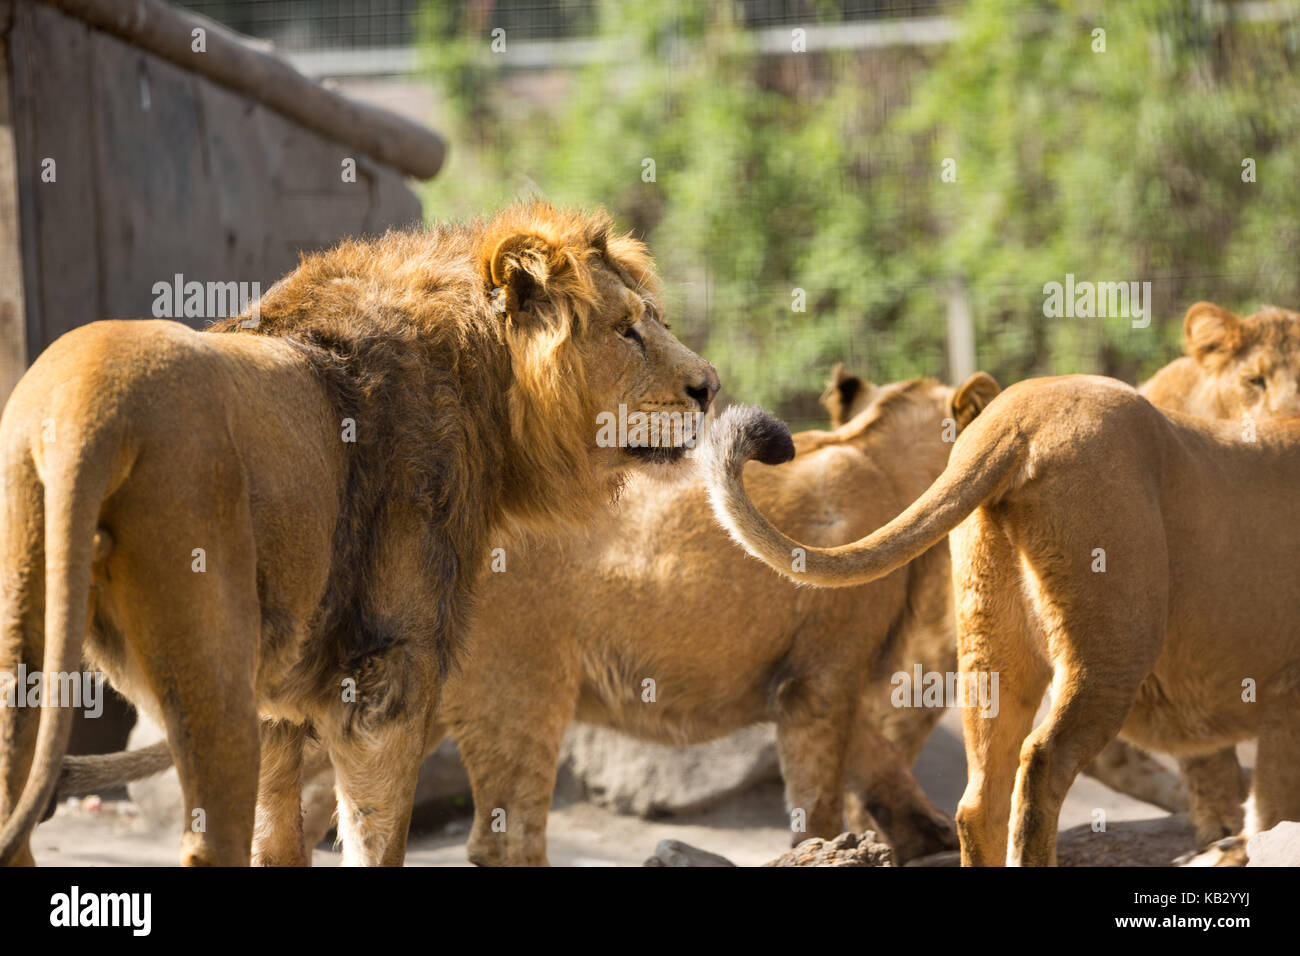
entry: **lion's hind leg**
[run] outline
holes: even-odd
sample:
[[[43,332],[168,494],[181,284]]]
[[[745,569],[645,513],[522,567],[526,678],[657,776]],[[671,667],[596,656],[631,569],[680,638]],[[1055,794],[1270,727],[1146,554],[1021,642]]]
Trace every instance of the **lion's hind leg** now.
[[[257,583],[258,560],[246,488],[234,448],[199,434],[191,446],[172,436],[172,454],[144,456],[112,499],[106,520],[115,535],[100,591],[127,647],[124,671],[137,676],[129,690],[133,697],[148,696],[159,709],[181,783],[185,812],[181,857],[183,865],[249,865],[254,822],[259,760],[259,724],[255,684],[261,612]],[[183,481],[177,478],[175,461],[189,462]]]
[[[1111,537],[1111,572],[1090,571],[1090,553],[1085,547],[1060,544],[1064,532],[1025,562],[1033,576],[1033,602],[1053,659],[1052,704],[1047,718],[1023,741],[1013,800],[1009,865],[1055,866],[1060,807],[1077,774],[1090,764],[1119,733],[1163,644],[1166,614],[1163,553],[1155,553],[1140,563],[1114,545],[1114,541],[1160,541],[1159,529],[1143,528],[1139,520],[1131,520],[1123,537]]]
[[[975,512],[951,534],[958,640],[958,665],[961,682],[984,679],[991,690],[993,674],[997,676],[996,710],[966,705],[962,710],[968,781],[955,816],[963,866],[1002,866],[1006,860],[1010,811],[1020,747],[1028,734],[1051,673],[1038,648],[1016,570],[1019,556],[1000,528],[980,510]]]
[[[180,780],[186,813],[181,855],[182,865],[247,866],[250,859],[256,801],[259,758],[258,716],[254,691],[254,648],[259,622],[254,595],[249,595],[242,614],[236,601],[219,600],[210,605],[192,592],[205,584],[178,580],[174,587],[154,574],[145,588],[123,590],[127,603],[147,601],[146,591],[170,595],[167,609],[131,616],[127,632],[136,654],[145,664],[151,692],[159,705]]]

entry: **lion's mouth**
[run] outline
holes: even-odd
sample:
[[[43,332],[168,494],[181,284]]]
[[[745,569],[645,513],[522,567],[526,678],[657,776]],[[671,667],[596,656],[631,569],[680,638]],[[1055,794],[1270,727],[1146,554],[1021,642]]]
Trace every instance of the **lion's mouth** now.
[[[687,449],[682,445],[676,446],[650,446],[630,447],[626,449],[628,455],[644,463],[651,464],[674,464],[683,460]]]

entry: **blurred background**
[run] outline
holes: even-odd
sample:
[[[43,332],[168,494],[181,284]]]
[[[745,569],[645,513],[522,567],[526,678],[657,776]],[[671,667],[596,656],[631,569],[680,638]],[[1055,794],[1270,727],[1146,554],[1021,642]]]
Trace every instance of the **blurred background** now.
[[[659,263],[673,329],[720,369],[727,399],[767,404],[798,428],[825,424],[817,398],[835,361],[877,382],[927,375],[955,382],[981,367],[1006,384],[1040,373],[1102,372],[1136,384],[1179,353],[1183,312],[1201,298],[1247,313],[1265,303],[1300,308],[1300,0],[739,0],[0,0],[0,403],[32,360],[62,332],[95,319],[157,316],[158,283],[271,284],[305,251],[417,221],[480,215],[521,197],[608,207],[622,227],[648,241]],[[689,766],[738,767],[737,780],[770,789],[752,817],[719,811],[712,823],[736,831],[735,859],[761,862],[787,841],[771,736],[721,744]],[[711,807],[741,784],[710,779],[705,792],[650,799],[644,772],[584,776],[574,755],[607,745],[578,742],[561,769],[573,796],[652,815]],[[1076,282],[1150,283],[1149,318],[1048,316],[1045,285]],[[936,801],[951,812],[965,779],[956,725],[934,735],[917,774]],[[601,859],[644,859],[641,837],[602,817],[597,827],[580,801],[552,821],[553,834],[581,835],[555,859],[580,860],[597,830],[628,844]],[[135,714],[116,696],[101,720],[77,720],[72,752],[114,751],[125,745]],[[468,788],[453,752],[421,785],[466,809]],[[1072,826],[1112,798],[1088,792],[1073,805]],[[460,830],[429,859],[464,860]],[[660,781],[689,777],[662,747]],[[764,847],[748,847],[753,821],[768,821]],[[172,315],[200,328],[219,314]],[[1111,806],[1139,820],[1150,808]]]
[[[560,203],[605,204],[623,226],[649,241],[661,266],[673,327],[720,368],[730,398],[771,405],[799,425],[822,419],[815,399],[833,361],[878,381],[925,374],[951,380],[979,366],[1006,384],[1033,374],[1099,371],[1134,383],[1180,352],[1181,314],[1198,298],[1252,312],[1259,304],[1300,305],[1300,77],[1300,9],[1295,3],[1132,0],[1125,2],[888,2],[884,0],[554,0],[197,0],[184,5],[273,44],[307,74],[430,123],[449,140],[447,166],[419,190],[426,219],[478,214],[520,196],[541,195]],[[1154,320],[1143,330],[1124,318],[1046,318],[1043,285],[1068,275],[1087,281],[1150,281]]]

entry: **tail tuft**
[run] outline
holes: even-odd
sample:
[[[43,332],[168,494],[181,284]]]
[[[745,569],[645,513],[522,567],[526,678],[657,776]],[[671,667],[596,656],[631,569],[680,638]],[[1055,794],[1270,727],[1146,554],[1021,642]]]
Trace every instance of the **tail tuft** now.
[[[717,461],[726,462],[733,468],[739,468],[746,461],[755,459],[766,465],[778,465],[792,460],[795,454],[794,444],[788,427],[765,411],[755,406],[730,406],[715,420],[709,439],[710,454]]]
[[[749,440],[754,448],[754,458],[766,465],[778,465],[792,460],[795,455],[795,448],[789,428],[782,422],[765,413],[761,413],[748,423]]]

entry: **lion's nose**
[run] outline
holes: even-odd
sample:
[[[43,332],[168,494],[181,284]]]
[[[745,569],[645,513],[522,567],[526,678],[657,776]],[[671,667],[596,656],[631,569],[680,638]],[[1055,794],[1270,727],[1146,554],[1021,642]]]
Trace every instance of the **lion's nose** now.
[[[720,389],[720,380],[713,366],[707,365],[701,379],[687,385],[686,390],[688,396],[697,403],[701,412],[707,412],[712,401]]]

